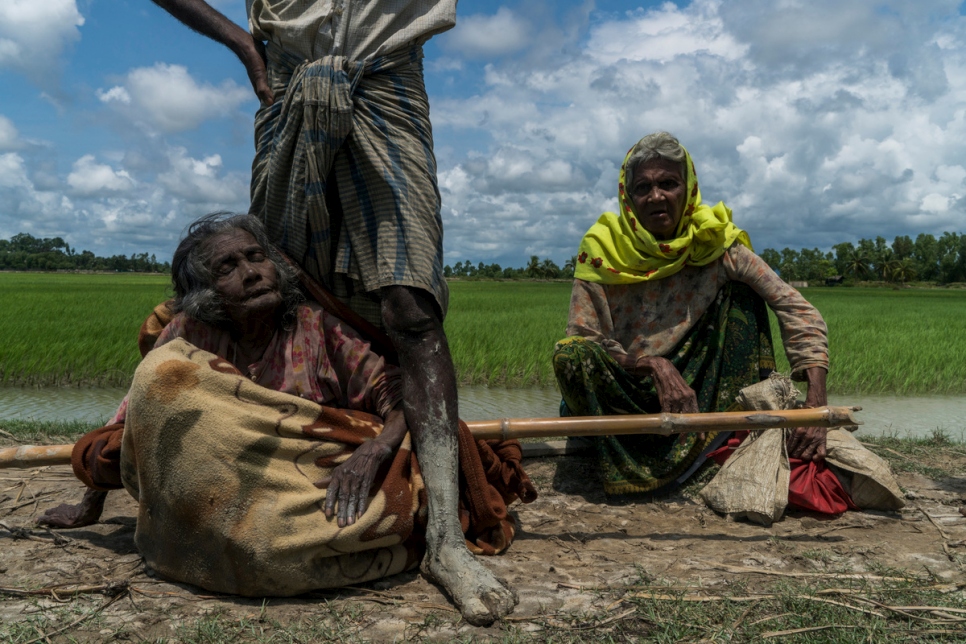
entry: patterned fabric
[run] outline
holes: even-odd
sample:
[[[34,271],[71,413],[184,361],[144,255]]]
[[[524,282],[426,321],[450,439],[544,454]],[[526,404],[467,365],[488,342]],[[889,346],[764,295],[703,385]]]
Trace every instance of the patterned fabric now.
[[[631,284],[662,279],[675,274],[686,266],[704,266],[714,261],[737,241],[752,250],[749,235],[732,223],[731,210],[721,202],[712,207],[703,203],[692,159],[685,149],[687,176],[687,202],[673,239],[660,242],[637,221],[630,198],[625,189],[625,167],[633,148],[626,155],[619,174],[618,194],[619,214],[606,211],[588,231],[580,243],[575,278],[591,282],[605,284]]]
[[[335,467],[347,460],[357,446],[380,435],[382,419],[366,412],[322,407],[311,401],[254,384],[226,360],[177,338],[151,351],[135,372],[120,454],[120,479],[139,504],[135,541],[148,566],[166,577],[216,591],[250,596],[287,595],[366,582],[414,567],[421,559],[427,514],[424,487],[408,434],[392,459],[379,470],[366,512],[353,525],[339,528],[336,518],[325,517],[326,481]],[[521,467],[519,444],[493,442],[484,464],[470,437],[470,449],[460,450],[461,477],[476,496],[461,496],[460,510],[472,551],[494,554],[506,548],[514,537],[514,522],[505,507],[519,496],[531,500],[537,495]],[[461,446],[470,432],[461,424]]]
[[[716,261],[701,267],[686,266],[680,272],[660,280],[630,285],[602,285],[577,279],[573,287],[567,335],[584,337],[605,347],[612,356],[664,356],[680,343],[712,305],[721,289],[730,282],[740,282],[748,285],[768,304],[777,317],[786,354],[791,366],[793,379],[804,379],[804,370],[813,367],[828,368],[829,363],[826,325],[819,312],[794,289],[778,277],[762,259],[743,246],[736,244]]]
[[[678,344],[665,354],[696,394],[700,412],[729,411],[739,390],[762,379],[775,368],[767,311],[764,301],[745,285],[729,281],[717,294],[714,301]],[[661,409],[652,382],[630,374],[620,367],[604,347],[583,337],[570,337],[557,344],[553,360],[555,373],[562,395],[561,415],[585,416],[659,413]],[[682,443],[677,438],[652,435],[603,437],[595,439],[605,492],[611,495],[666,492],[683,481],[677,480],[699,461],[712,445],[717,434],[710,432],[702,442],[696,434],[688,434]]]
[[[293,329],[278,329],[260,360],[247,366],[247,374],[253,382],[266,388],[300,397],[319,404],[367,412],[384,418],[402,399],[402,386],[398,368],[385,362],[383,358],[370,351],[369,343],[361,339],[355,331],[313,303],[300,305]],[[235,356],[235,346],[229,332],[215,328],[179,314],[170,321],[158,337],[155,347],[160,347],[178,338],[183,338],[195,346],[232,362]],[[127,412],[128,397],[108,424],[123,423]]]
[[[272,241],[311,275],[373,324],[382,327],[377,290],[390,284],[422,288],[434,296],[443,315],[448,307],[448,288],[442,274],[442,225],[428,102],[423,81],[421,48],[415,47],[361,63],[334,56],[308,62],[269,43],[269,80],[277,97],[273,105],[261,109],[256,116],[251,212],[264,222]],[[341,205],[341,221],[334,220],[326,203],[326,193],[336,191]]]
[[[430,37],[454,27],[456,18],[456,0],[384,0],[360,2],[305,0],[246,0],[250,29],[256,39],[276,44],[307,60],[315,60],[331,55],[340,55],[356,61],[377,57],[424,42]]]

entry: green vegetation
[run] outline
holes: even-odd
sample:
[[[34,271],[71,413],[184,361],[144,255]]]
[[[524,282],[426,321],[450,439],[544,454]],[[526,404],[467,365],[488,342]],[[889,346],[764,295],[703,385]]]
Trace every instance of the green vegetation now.
[[[153,254],[149,257],[147,253],[132,254],[129,258],[122,255],[115,255],[109,258],[97,257],[91,251],[85,250],[79,253],[61,238],[36,238],[26,233],[20,233],[7,240],[0,239],[0,270],[37,271],[104,271],[170,273],[170,266],[169,262],[159,263]]]
[[[829,391],[836,393],[889,393],[902,395],[923,394],[966,394],[966,335],[958,331],[966,318],[966,292],[959,290],[933,289],[812,288],[802,290],[802,295],[820,310],[829,327],[831,369],[828,377]],[[789,370],[782,350],[777,350],[779,370]],[[772,324],[776,348],[782,346],[776,322]]]
[[[137,330],[153,307],[167,297],[170,279],[162,275],[116,274],[93,274],[0,273],[0,384],[63,385],[74,384],[127,385],[140,358],[137,346]]]
[[[549,385],[555,382],[551,362],[554,343],[565,336],[571,286],[570,282],[505,282],[477,281],[450,283],[451,301],[445,326],[460,383],[469,384]]]
[[[169,288],[165,276],[118,274],[0,274],[0,385],[23,384],[49,385],[64,384],[127,385],[139,359],[136,343],[138,327],[154,306],[168,296]],[[966,316],[966,291],[944,289],[811,288],[802,293],[820,309],[829,325],[832,365],[828,386],[833,393],[966,394],[966,335],[957,332]],[[554,343],[565,335],[570,293],[570,282],[537,282],[453,281],[451,285],[451,304],[446,326],[460,383],[519,386],[554,385],[551,360]],[[773,328],[780,368],[787,370],[776,323]]]

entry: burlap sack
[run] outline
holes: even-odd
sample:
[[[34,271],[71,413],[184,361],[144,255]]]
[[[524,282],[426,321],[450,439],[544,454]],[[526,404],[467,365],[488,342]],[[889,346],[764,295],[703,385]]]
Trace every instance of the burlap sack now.
[[[699,494],[710,508],[731,518],[743,518],[767,526],[781,517],[787,505],[790,470],[785,444],[785,431],[766,430],[752,433],[735,451],[711,482]],[[769,378],[744,389],[737,395],[737,401],[747,412],[793,408],[798,393],[790,379],[774,371]]]
[[[761,432],[752,432],[700,494],[709,507],[732,518],[744,518],[767,526],[782,515],[787,504],[790,470],[785,445],[787,431],[768,430]],[[886,462],[861,445],[851,433],[852,429],[829,429],[826,438],[827,462],[833,469],[856,505],[862,509],[897,510],[904,506],[903,496]],[[742,390],[735,399],[747,411],[795,408],[798,393],[790,379],[774,371],[768,379]]]
[[[838,469],[837,475],[845,471],[846,475],[839,477],[853,501],[859,508],[893,511],[901,509],[905,505],[902,493],[887,463],[862,445],[850,432],[832,428],[827,434],[826,441],[827,456],[825,461],[831,466]]]

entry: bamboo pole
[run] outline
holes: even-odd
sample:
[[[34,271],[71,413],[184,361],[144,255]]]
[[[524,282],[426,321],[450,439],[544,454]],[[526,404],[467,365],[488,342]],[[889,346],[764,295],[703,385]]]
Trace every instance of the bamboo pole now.
[[[20,447],[0,449],[0,468],[27,468],[54,465],[70,464],[73,445],[63,445],[35,446],[25,445]]]
[[[647,415],[634,415],[486,420],[465,422],[476,439],[498,439],[541,438],[563,436],[596,436],[638,434],[655,434],[667,436],[674,434],[778,428],[809,427],[813,426],[830,428],[863,424],[852,415],[862,408],[854,406],[785,410],[770,410],[766,412],[723,412],[680,414],[663,413]],[[25,468],[69,464],[73,445],[25,446],[0,449],[0,468]]]
[[[560,436],[596,436],[638,434],[655,434],[667,436],[674,434],[708,432],[713,431],[758,430],[770,428],[817,427],[838,427],[863,424],[853,416],[853,412],[860,411],[862,407],[822,407],[806,409],[757,411],[720,412],[681,414],[664,413],[644,415],[629,415],[491,420],[466,422],[475,439],[542,438]]]

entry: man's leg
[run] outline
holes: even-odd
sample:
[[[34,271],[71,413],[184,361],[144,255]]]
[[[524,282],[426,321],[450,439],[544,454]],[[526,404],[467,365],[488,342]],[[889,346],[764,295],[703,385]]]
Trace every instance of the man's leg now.
[[[455,373],[441,319],[432,296],[420,289],[398,286],[382,288],[382,310],[385,327],[397,350],[403,375],[405,414],[428,495],[427,553],[422,565],[423,572],[443,586],[460,608],[466,621],[478,625],[487,624],[509,613],[517,602],[516,594],[504,585],[467,550],[458,519],[458,415]]]

